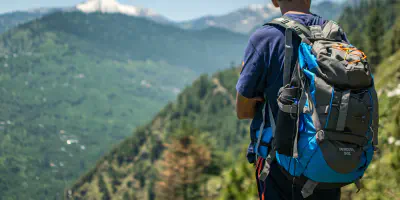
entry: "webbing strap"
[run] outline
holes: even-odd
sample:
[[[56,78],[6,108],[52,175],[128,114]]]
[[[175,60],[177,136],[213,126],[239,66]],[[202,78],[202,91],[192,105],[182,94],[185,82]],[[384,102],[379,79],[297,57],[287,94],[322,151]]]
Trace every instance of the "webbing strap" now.
[[[270,173],[271,163],[275,160],[276,156],[276,152],[271,149],[271,150],[268,155],[266,160],[265,161],[263,169],[260,174],[259,176],[259,180],[264,181],[265,181],[269,174]]]
[[[264,99],[266,99],[266,103],[265,101],[262,111],[263,119],[263,121],[260,127],[259,137],[258,137],[256,146],[255,151],[257,152],[259,147],[260,146],[263,135],[263,131],[265,127],[265,121],[266,123],[265,114],[265,110],[267,107],[268,105],[269,118],[270,124],[272,131],[272,138],[274,138],[275,134],[276,126],[275,122],[270,105],[269,104],[267,98]],[[270,149],[270,152],[274,150],[272,149]],[[256,152],[257,159],[258,157],[257,153]],[[265,96],[266,98],[266,95]]]
[[[286,105],[282,104],[279,100],[278,102],[278,105],[280,110],[286,113],[296,114],[298,111],[298,106],[294,104],[290,105]]]
[[[340,105],[340,109],[337,123],[336,130],[339,131],[344,131],[346,119],[347,119],[348,110],[349,106],[350,96],[350,90],[343,92],[341,101]]]
[[[300,113],[306,113],[310,112],[310,104],[307,108],[305,105],[307,100],[308,102],[309,100],[309,98],[307,94],[306,89],[303,87],[298,107],[297,114],[300,115]],[[298,115],[297,119],[296,126],[296,134],[294,139],[293,148],[293,158],[298,158],[299,154],[298,153],[298,145],[297,147],[299,133],[298,132],[300,124],[300,118]]]
[[[292,62],[293,50],[292,34],[294,30],[290,28],[287,28],[285,32],[285,50],[284,65],[283,80],[283,84],[284,86],[290,83],[291,75]]]
[[[301,191],[303,198],[305,199],[312,195],[314,192],[314,191],[318,184],[318,182],[313,181],[310,179],[308,179],[306,183],[304,185]]]
[[[270,105],[266,99],[266,101],[264,105],[262,113],[263,115],[263,120],[262,124],[260,128],[260,133],[256,147],[256,151],[258,151],[258,148],[261,142],[261,139],[263,135],[263,131],[265,124],[265,109],[268,105],[269,118],[270,124],[272,131],[272,141],[275,136],[276,126],[275,121]],[[269,152],[267,157],[265,160],[264,166],[263,169],[259,175],[259,180],[264,181],[266,179],[270,172],[270,167],[271,163],[275,160],[276,156],[276,153],[273,147],[269,149]]]
[[[293,29],[296,33],[301,39],[304,39],[308,37],[311,37],[311,33],[309,29],[305,26],[300,23],[296,22],[298,21],[293,20],[288,17],[284,15],[283,17],[277,18],[266,24],[267,25],[278,25],[285,28],[286,29]]]
[[[299,113],[308,113],[310,112],[310,108],[305,106],[306,102],[308,101],[306,91],[305,93],[305,89],[302,89],[302,91],[299,102]]]
[[[276,126],[274,116],[273,116],[271,108],[269,104],[268,103],[269,118],[272,131],[273,139],[275,136]]]
[[[321,130],[322,130],[321,124],[319,118],[317,111],[317,108],[314,103],[311,97],[311,94],[309,88],[307,88],[306,91],[307,98],[308,100],[309,106],[312,112],[312,117],[311,115],[313,122],[313,126],[314,124],[315,129],[317,132]]]
[[[353,183],[355,184],[357,189],[357,194],[362,188],[361,181],[362,180],[358,179]]]
[[[315,109],[317,109],[317,113],[320,114],[328,114],[329,112],[330,106],[328,105],[324,105],[326,106],[319,106]]]
[[[375,91],[371,91],[371,88],[369,92],[370,93],[373,105],[373,111],[374,115],[372,116],[373,120],[372,123],[372,127],[371,129],[373,133],[373,141],[374,145],[378,145],[379,143],[378,139],[379,123],[379,112],[378,97],[376,92]]]
[[[256,160],[258,160],[258,151],[261,141],[261,140],[263,136],[263,132],[265,125],[265,110],[268,103],[268,101],[269,100],[265,99],[266,101],[263,106],[262,111],[263,119],[262,123],[260,127],[259,134],[257,141],[255,150],[256,154]]]

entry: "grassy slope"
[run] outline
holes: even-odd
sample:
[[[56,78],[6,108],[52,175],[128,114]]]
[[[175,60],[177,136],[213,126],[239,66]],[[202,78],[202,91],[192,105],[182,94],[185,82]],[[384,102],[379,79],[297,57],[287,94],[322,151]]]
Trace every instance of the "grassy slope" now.
[[[375,157],[374,161],[371,165],[364,179],[364,184],[365,188],[359,194],[355,194],[354,189],[350,194],[346,193],[343,195],[349,199],[397,199],[400,195],[400,133],[399,129],[400,125],[400,93],[394,94],[389,94],[399,89],[400,63],[400,51],[388,58],[379,67],[379,69],[376,75],[376,84],[379,91],[380,115],[380,127],[379,134],[380,144],[379,146],[380,150]],[[396,146],[396,140],[398,144]]]

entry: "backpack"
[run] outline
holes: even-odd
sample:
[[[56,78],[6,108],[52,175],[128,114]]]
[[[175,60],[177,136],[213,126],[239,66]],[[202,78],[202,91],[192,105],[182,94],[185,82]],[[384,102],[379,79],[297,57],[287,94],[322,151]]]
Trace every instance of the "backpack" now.
[[[310,197],[316,188],[321,189],[339,188],[354,182],[360,190],[360,181],[371,161],[378,142],[378,130],[379,120],[378,99],[370,66],[364,53],[342,39],[343,31],[335,21],[327,21],[322,27],[318,25],[307,27],[285,16],[282,16],[266,24],[285,28],[285,54],[283,74],[283,85],[276,96],[271,98],[277,102],[271,102],[270,88],[266,88],[264,94],[266,100],[263,111],[264,121],[256,135],[257,141],[254,148],[256,155],[264,158],[265,166],[259,176],[259,180],[265,180],[269,173],[270,164],[274,161],[278,163],[284,173],[289,179],[302,186],[302,194],[304,198]],[[293,51],[292,37],[301,37],[297,61],[293,63],[292,59]],[[275,118],[270,108],[270,103],[276,103],[279,108]],[[271,127],[265,128],[265,113],[267,109]]]

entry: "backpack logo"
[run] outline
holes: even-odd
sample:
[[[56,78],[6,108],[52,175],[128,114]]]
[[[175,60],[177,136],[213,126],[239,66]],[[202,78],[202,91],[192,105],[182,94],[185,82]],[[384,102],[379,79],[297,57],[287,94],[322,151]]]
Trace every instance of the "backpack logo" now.
[[[354,152],[355,152],[354,148],[339,148],[339,151],[343,152],[345,156],[351,156],[353,151]]]

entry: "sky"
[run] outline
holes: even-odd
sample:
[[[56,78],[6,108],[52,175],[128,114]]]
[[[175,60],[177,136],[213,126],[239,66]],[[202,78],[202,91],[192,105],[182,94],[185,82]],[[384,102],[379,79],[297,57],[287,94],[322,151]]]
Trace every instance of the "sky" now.
[[[206,15],[221,15],[229,12],[249,5],[250,4],[265,4],[270,2],[270,0],[117,0],[121,3],[152,9],[156,12],[173,20],[180,21],[188,20],[200,17]],[[35,8],[64,7],[71,7],[86,0],[0,0],[0,13],[15,11],[26,10]],[[319,1],[321,0],[314,0]]]

